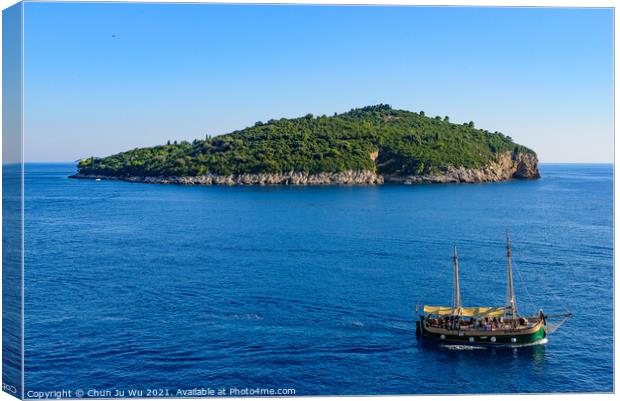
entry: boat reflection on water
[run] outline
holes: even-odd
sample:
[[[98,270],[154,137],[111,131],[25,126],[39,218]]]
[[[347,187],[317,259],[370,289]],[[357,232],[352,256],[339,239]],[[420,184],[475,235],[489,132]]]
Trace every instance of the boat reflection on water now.
[[[545,342],[546,344],[547,338],[540,343],[517,346],[493,346],[458,344],[447,344],[431,340],[425,339],[418,342],[418,346],[424,351],[425,357],[429,360],[441,360],[442,366],[452,366],[455,370],[453,374],[458,375],[458,369],[469,369],[473,366],[488,366],[489,370],[498,369],[510,370],[514,369],[516,374],[519,369],[523,369],[526,365],[532,372],[543,370],[547,363]]]

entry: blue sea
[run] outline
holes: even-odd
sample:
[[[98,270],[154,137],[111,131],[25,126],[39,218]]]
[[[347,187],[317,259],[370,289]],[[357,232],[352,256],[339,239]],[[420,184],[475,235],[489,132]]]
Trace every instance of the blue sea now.
[[[404,185],[319,187],[198,187],[68,179],[76,168],[70,164],[27,164],[25,178],[25,396],[33,397],[33,391],[82,390],[86,396],[101,394],[88,391],[122,391],[156,389],[159,395],[179,396],[178,390],[205,389],[294,389],[296,395],[431,394],[578,392],[613,392],[613,165],[541,165],[542,179],[491,184]],[[452,304],[452,244],[458,246],[463,304],[474,306],[503,305],[506,298],[505,230],[511,235],[517,303],[522,314],[571,312],[575,315],[550,336],[547,343],[523,348],[472,349],[465,347],[442,347],[419,342],[415,334],[416,304]]]

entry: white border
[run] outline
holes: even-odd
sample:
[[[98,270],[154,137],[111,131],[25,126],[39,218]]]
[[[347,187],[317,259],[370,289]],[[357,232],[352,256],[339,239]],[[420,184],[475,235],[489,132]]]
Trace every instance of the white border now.
[[[583,1],[569,0],[552,0],[528,1],[505,0],[501,2],[490,0],[428,0],[424,1],[412,0],[266,0],[245,0],[241,1],[229,0],[210,1],[192,0],[177,1],[169,0],[165,3],[234,3],[257,4],[328,4],[351,5],[414,5],[437,6],[527,7],[553,7],[616,8],[618,1],[600,0]],[[532,400],[537,399],[548,400],[581,401],[585,399],[592,400],[607,400],[620,398],[617,394],[586,394],[576,393],[572,394],[554,393],[555,394],[481,395],[430,396],[422,395],[396,396],[364,396],[364,398],[379,399],[397,399],[421,401],[455,398],[464,401],[485,400]],[[618,206],[615,200],[618,195],[618,187],[615,182],[619,172],[615,159],[619,145],[615,140],[614,134],[614,316],[617,321],[620,317],[618,300],[615,296],[616,282],[615,267],[618,245],[615,233],[615,218]],[[618,41],[618,33],[615,27],[615,9],[614,11],[614,133],[617,119],[615,118],[617,93],[615,85],[615,77],[618,72],[618,65],[616,58],[615,45]],[[615,334],[615,322],[614,325],[614,392],[620,375],[615,363],[619,347]],[[0,7],[4,9],[18,2],[12,0],[0,0]],[[5,393],[0,391],[0,401],[7,401],[16,399]],[[298,398],[322,400],[334,400],[334,397],[322,397],[296,397]],[[348,401],[356,400],[361,397],[338,397],[337,400]],[[23,249],[22,245],[22,317],[23,315]],[[151,0],[141,0],[145,3],[160,3],[163,1]],[[23,121],[23,81],[22,84],[22,131],[24,126]],[[24,9],[22,9],[22,39],[24,34],[23,27]],[[165,398],[164,400],[175,400],[183,401],[187,399]],[[277,400],[282,398],[259,398],[263,400]],[[24,156],[24,145],[22,136],[22,161]],[[244,398],[227,398],[222,400],[240,400]],[[105,2],[125,2],[118,0],[109,0]],[[23,55],[23,41],[22,44],[22,69],[24,60]],[[62,0],[68,2],[81,2],[77,0]],[[0,39],[2,24],[0,17]],[[0,311],[0,330],[1,328],[1,309]],[[22,354],[23,352],[23,335],[22,337]],[[24,190],[22,176],[22,192]],[[1,53],[0,55],[0,69],[1,65]],[[0,94],[2,88],[0,82]]]

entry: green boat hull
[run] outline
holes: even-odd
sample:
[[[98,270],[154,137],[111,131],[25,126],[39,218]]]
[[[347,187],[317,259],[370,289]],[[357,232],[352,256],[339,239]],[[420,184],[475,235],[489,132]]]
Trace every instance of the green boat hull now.
[[[492,332],[483,336],[470,336],[465,333],[462,336],[457,334],[452,335],[435,333],[426,330],[423,325],[418,322],[417,333],[423,338],[431,339],[439,342],[476,345],[524,345],[537,343],[546,338],[546,328],[543,326],[533,333],[525,333],[521,334],[515,333],[508,335],[499,335]]]

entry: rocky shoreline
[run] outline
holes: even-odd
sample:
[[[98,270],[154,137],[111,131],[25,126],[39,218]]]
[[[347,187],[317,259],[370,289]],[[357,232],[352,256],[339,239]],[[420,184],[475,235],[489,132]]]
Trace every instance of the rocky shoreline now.
[[[383,184],[384,180],[382,176],[369,171],[347,171],[338,173],[330,173],[310,174],[298,172],[293,172],[285,174],[274,174],[268,173],[231,175],[227,176],[212,174],[208,174],[200,176],[144,177],[124,177],[76,174],[69,178],[88,179],[117,180],[131,182],[136,182],[158,184],[206,185],[362,185]]]
[[[436,174],[404,176],[385,176],[385,182],[394,182],[407,184],[426,183],[477,183],[506,181],[514,179],[536,179],[540,178],[538,166],[538,160],[535,154],[514,152],[505,152],[497,156],[495,160],[488,165],[480,169],[474,169],[449,167],[440,173]]]
[[[480,169],[473,169],[449,167],[436,174],[402,176],[398,175],[383,175],[368,171],[349,171],[334,173],[327,173],[311,174],[296,172],[281,174],[264,173],[256,174],[223,175],[209,174],[198,176],[163,177],[159,176],[144,177],[130,176],[126,177],[82,174],[78,173],[69,178],[84,179],[121,180],[119,181],[160,184],[203,185],[360,185],[374,185],[388,183],[413,184],[424,183],[476,183],[505,181],[513,179],[539,179],[538,160],[534,154],[513,152],[506,152],[499,155],[488,165]]]

